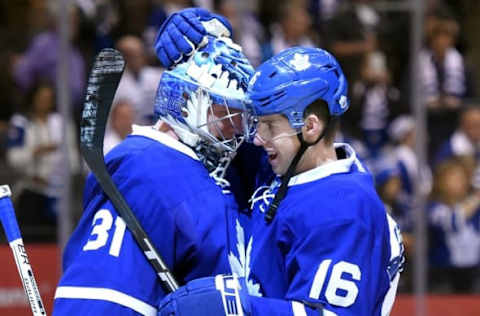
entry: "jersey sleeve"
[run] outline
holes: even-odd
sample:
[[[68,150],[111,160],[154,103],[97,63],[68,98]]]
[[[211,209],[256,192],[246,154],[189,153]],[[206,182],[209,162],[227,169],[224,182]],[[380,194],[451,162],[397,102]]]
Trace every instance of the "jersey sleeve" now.
[[[99,315],[104,314],[127,315],[156,315],[156,308],[157,300],[165,295],[158,281],[156,275],[122,219],[117,214],[110,202],[106,202],[91,216],[83,218],[66,247],[64,254],[64,272],[56,290],[54,305],[54,315]],[[168,240],[170,235],[166,230],[165,235]]]
[[[90,314],[101,315],[103,310],[116,310],[106,314],[119,315],[156,315],[158,302],[166,295],[156,274],[121,217],[119,217],[110,202],[106,202],[94,213],[92,221],[88,216],[80,224],[66,248],[64,256],[64,273],[56,290],[54,306],[54,315],[85,315],[84,310],[88,310]],[[192,208],[202,209],[202,206],[195,206],[185,201],[167,212],[156,209],[157,213],[163,213],[163,217],[150,217],[151,223],[143,226],[154,245],[179,282],[183,283],[190,279],[214,273],[217,263],[212,260],[222,255],[224,239],[211,234],[208,224],[198,220],[190,213]],[[202,246],[205,240],[210,241],[218,238],[218,245],[205,250]],[[208,266],[203,256],[204,250],[217,253],[207,255],[212,261]],[[141,222],[145,215],[138,217]],[[219,229],[225,229],[222,225]]]
[[[277,315],[318,315],[318,309],[324,309],[324,315],[350,315],[360,316],[383,315],[392,308],[399,276],[398,259],[391,255],[390,236],[387,220],[384,227],[378,227],[380,234],[373,234],[360,220],[346,219],[325,223],[321,226],[314,227],[313,222],[297,221],[294,229],[289,225],[284,225],[284,231],[277,237],[280,241],[280,247],[286,251],[285,262],[286,272],[288,276],[289,284],[284,300],[274,300],[263,298],[257,298],[252,300],[254,315],[263,315],[268,311]],[[399,244],[399,240],[396,232],[392,232],[393,242]],[[389,269],[390,263],[392,276],[390,278]],[[301,232],[297,236],[292,232]]]
[[[395,293],[398,274],[398,255],[391,253],[393,247],[400,252],[401,237],[395,227],[392,227],[393,245],[390,241],[390,230],[385,216],[382,220],[374,222],[379,226],[372,230],[372,226],[361,218],[352,218],[336,220],[332,222],[327,222],[322,225],[302,230],[308,232],[303,236],[297,236],[292,244],[292,249],[286,257],[288,270],[291,280],[287,294],[287,298],[293,299],[300,298],[312,305],[321,304],[328,310],[338,315],[381,315],[381,309],[391,309],[391,296],[386,295],[390,288]],[[302,231],[297,227],[295,231]]]
[[[80,315],[84,316],[93,315],[110,315],[133,316],[143,315],[156,316],[157,314],[157,309],[140,301],[132,300],[132,298],[112,291],[103,291],[103,293],[99,290],[96,291],[92,290],[90,291],[92,295],[99,295],[88,299],[77,299],[65,297],[70,293],[76,296],[79,289],[64,288],[60,288],[60,290],[57,289],[57,295],[62,295],[63,297],[57,297],[55,298],[53,315]],[[106,296],[108,296],[109,300],[102,299]]]
[[[57,288],[54,305],[54,315],[86,315],[82,311],[94,301],[89,314],[102,315],[104,307],[114,304],[119,313],[107,313],[114,315],[156,315],[158,303],[166,294],[158,277],[123,220],[90,176],[85,194],[84,215],[68,243],[64,253],[63,262],[64,272]],[[119,189],[153,244],[180,284],[195,278],[222,273],[228,273],[225,240],[225,215],[226,207],[222,197],[213,198],[211,190],[221,191],[215,186],[198,187],[205,182],[197,184],[196,196],[189,187],[195,185],[184,179],[165,184],[163,178],[157,179],[155,172],[143,173],[134,177],[128,177],[128,173],[116,172],[113,178],[117,181]],[[121,166],[133,174],[132,165]]]

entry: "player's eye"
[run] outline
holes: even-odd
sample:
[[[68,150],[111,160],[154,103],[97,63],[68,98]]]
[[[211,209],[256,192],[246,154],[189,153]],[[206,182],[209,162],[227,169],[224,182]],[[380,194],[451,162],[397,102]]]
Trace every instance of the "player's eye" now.
[[[278,125],[273,122],[270,122],[269,125],[269,130],[272,132],[274,132],[278,130]]]

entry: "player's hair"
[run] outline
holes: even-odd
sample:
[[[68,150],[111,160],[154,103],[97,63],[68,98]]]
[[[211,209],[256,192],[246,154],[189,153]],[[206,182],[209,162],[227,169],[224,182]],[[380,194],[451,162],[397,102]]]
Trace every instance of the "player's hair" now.
[[[331,115],[330,115],[327,102],[321,99],[317,99],[317,100],[311,103],[305,110],[303,116],[304,120],[308,115],[312,114],[316,115],[324,124],[325,128],[330,120],[328,128],[325,132],[325,134],[323,138],[325,143],[328,145],[332,145],[334,140],[338,125],[338,119],[332,119]]]

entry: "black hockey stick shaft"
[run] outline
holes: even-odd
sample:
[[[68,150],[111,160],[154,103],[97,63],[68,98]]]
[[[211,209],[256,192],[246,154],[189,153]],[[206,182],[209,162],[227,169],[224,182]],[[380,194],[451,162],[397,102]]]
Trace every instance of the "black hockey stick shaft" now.
[[[125,62],[122,55],[116,50],[107,48],[102,50],[97,56],[89,77],[86,97],[82,114],[80,138],[81,142],[80,147],[84,158],[103,190],[109,198],[124,221],[147,258],[161,280],[165,290],[172,293],[178,288],[178,284],[172,274],[138,221],[133,212],[116,186],[107,170],[104,159],[103,143],[106,125],[112,102],[125,66]]]

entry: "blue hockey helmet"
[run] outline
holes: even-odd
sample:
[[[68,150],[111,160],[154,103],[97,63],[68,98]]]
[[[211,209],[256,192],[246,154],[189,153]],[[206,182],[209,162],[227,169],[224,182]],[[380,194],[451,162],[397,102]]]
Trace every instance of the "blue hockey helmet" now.
[[[321,99],[327,103],[330,115],[335,116],[340,116],[349,108],[349,102],[347,95],[348,84],[339,63],[329,52],[318,48],[292,47],[274,56],[259,66],[249,83],[249,96],[257,116],[261,116],[273,114],[284,114],[293,128],[297,129],[303,126],[303,116],[305,108],[316,100]]]
[[[246,106],[247,101],[246,92],[249,80],[254,70],[242,52],[240,47],[227,37],[220,37],[208,36],[207,44],[196,50],[188,60],[164,72],[158,86],[154,107],[154,112],[156,119],[160,118],[171,126],[183,142],[192,147],[196,147],[200,144],[206,146],[213,145],[217,151],[235,151],[243,140],[252,129],[251,113]],[[242,130],[233,137],[228,137],[222,134],[220,125],[222,121],[234,125],[241,120]],[[223,106],[221,118],[212,109],[212,105]]]

